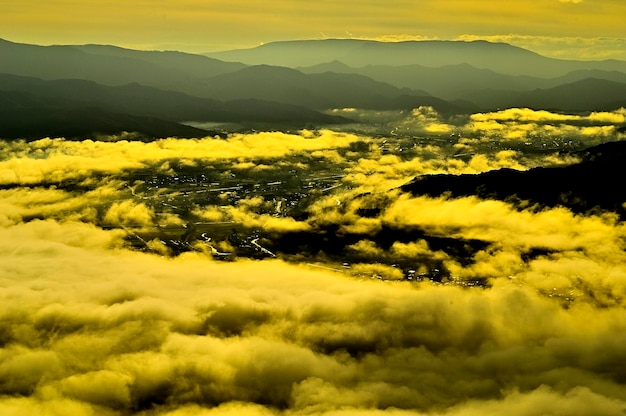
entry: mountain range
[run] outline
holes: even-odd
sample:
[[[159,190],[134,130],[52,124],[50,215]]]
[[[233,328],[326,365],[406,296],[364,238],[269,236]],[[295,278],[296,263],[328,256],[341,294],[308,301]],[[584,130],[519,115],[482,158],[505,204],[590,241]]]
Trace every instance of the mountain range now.
[[[161,135],[189,136],[206,135],[206,131],[181,124],[193,120],[217,120],[222,122],[279,123],[287,126],[315,122],[329,124],[344,122],[342,117],[323,114],[304,107],[264,101],[248,98],[225,102],[188,95],[180,92],[162,90],[133,83],[120,86],[105,86],[92,81],[75,79],[47,80],[0,73],[0,102],[2,106],[0,134],[10,137],[20,133],[25,139],[45,135],[63,133],[62,126],[66,125],[72,132],[71,137],[79,137],[93,133],[110,134],[121,131],[116,127],[120,124],[144,125],[138,132],[154,137]],[[95,115],[89,119],[95,124],[90,127],[84,118],[89,113]],[[71,113],[81,114],[81,118],[72,121]],[[104,119],[94,116],[99,112],[108,116]],[[121,130],[136,131],[130,126]],[[56,121],[54,114],[59,114],[60,120]],[[165,128],[160,134],[159,128]],[[46,134],[46,129],[52,130]]]
[[[330,109],[347,107],[377,110],[408,110],[421,106],[431,106],[443,114],[459,114],[513,107],[584,112],[615,109],[626,105],[626,62],[613,60],[599,61],[576,61],[547,58],[530,51],[502,43],[445,41],[422,41],[389,43],[349,39],[276,42],[249,49],[214,53],[209,56],[172,51],[140,51],[105,45],[67,45],[41,46],[16,43],[0,39],[0,91],[1,119],[0,136],[7,138],[32,138],[50,134],[80,137],[119,131],[136,131],[150,137],[214,134],[197,126],[228,124],[228,129],[268,128],[273,129],[318,128],[352,121],[327,113]]]
[[[327,62],[338,61],[351,67],[363,67],[371,65],[393,66],[420,65],[435,68],[449,65],[468,64],[475,68],[486,69],[509,75],[525,75],[546,78],[562,76],[572,71],[598,69],[606,71],[615,71],[626,72],[626,62],[617,60],[589,61],[566,60],[549,58],[527,50],[504,43],[496,43],[484,41],[420,41],[386,42],[350,39],[326,39],[320,40],[286,41],[269,43],[254,48],[206,54],[211,57],[230,62],[239,62],[251,65],[265,64],[292,67],[305,67]]]

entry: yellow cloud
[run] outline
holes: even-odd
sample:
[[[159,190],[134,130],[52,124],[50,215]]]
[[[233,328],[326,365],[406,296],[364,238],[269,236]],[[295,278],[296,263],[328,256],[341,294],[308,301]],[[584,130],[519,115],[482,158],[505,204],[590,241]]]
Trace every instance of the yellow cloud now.
[[[619,373],[606,370],[622,356],[625,329],[621,306],[597,308],[591,303],[573,304],[567,309],[528,286],[504,279],[490,288],[471,290],[456,287],[350,278],[334,273],[291,266],[278,261],[218,263],[194,254],[169,260],[140,253],[108,248],[115,235],[83,224],[41,221],[0,228],[0,271],[2,310],[2,336],[10,341],[0,353],[0,387],[4,392],[21,393],[21,397],[6,395],[0,400],[2,412],[55,414],[57,408],[75,410],[77,414],[131,412],[140,403],[160,397],[168,402],[154,414],[187,414],[191,412],[263,414],[283,405],[292,414],[394,413],[390,407],[406,409],[398,412],[436,414],[444,407],[449,414],[482,414],[485,410],[512,411],[531,405],[549,411],[582,406],[595,415],[603,409],[624,409]],[[387,272],[365,264],[362,272]],[[22,251],[15,251],[16,234],[21,237]],[[533,272],[546,274],[538,262]],[[500,264],[512,264],[516,259],[501,259]],[[570,264],[572,272],[581,266]]]
[[[299,135],[274,132],[250,135],[236,134],[225,140],[217,138],[191,139],[164,139],[148,143],[123,141],[119,142],[96,142],[89,140],[76,142],[59,139],[44,139],[30,143],[5,144],[5,150],[16,156],[0,162],[0,183],[15,183],[28,184],[46,181],[59,182],[63,180],[82,178],[95,172],[110,173],[119,173],[126,169],[136,169],[158,160],[179,159],[187,160],[191,164],[194,159],[225,160],[236,159],[241,162],[252,159],[263,158],[280,158],[303,152],[314,152],[347,147],[359,138],[354,135],[324,130],[316,133],[308,132]],[[337,156],[331,152],[331,157]]]
[[[548,139],[552,137],[559,137],[578,138],[583,135],[600,141],[603,137],[616,137],[615,125],[624,122],[624,109],[619,109],[612,112],[593,112],[585,116],[581,115],[563,114],[555,113],[543,110],[533,110],[525,108],[512,108],[495,112],[472,114],[469,118],[469,122],[459,129],[469,136],[484,135],[484,140],[499,138],[524,141],[538,137]]]
[[[116,202],[109,208],[104,217],[105,224],[113,226],[119,225],[142,226],[148,225],[150,226],[154,224],[154,211],[144,204],[136,204],[131,201],[123,201],[121,202]]]
[[[392,188],[422,174],[480,172],[501,167],[524,169],[544,163],[571,163],[574,158],[549,153],[534,157],[509,148],[486,154],[480,148],[496,142],[493,136],[429,143],[401,137],[387,139],[339,133],[302,131],[298,134],[273,133],[241,134],[225,139],[162,140],[152,143],[39,141],[1,144],[6,156],[0,163],[5,186],[0,195],[0,414],[137,414],[172,415],[205,414],[410,415],[516,414],[584,411],[590,414],[621,414],[626,403],[620,364],[626,337],[623,309],[626,296],[625,227],[614,215],[576,215],[563,208],[522,210],[503,202],[470,197],[458,199],[413,197]],[[315,259],[317,267],[293,265],[280,260],[218,262],[211,259],[208,245],[172,258],[124,249],[125,230],[101,230],[93,224],[151,226],[155,223],[180,224],[184,219],[173,211],[160,212],[142,181],[126,183],[122,171],[150,167],[166,175],[204,163],[242,172],[261,172],[307,167],[312,153],[346,176],[336,179],[342,186],[322,192],[312,190],[301,220],[281,216],[274,201],[258,194],[240,198],[236,205],[226,205],[232,194],[190,204],[190,219],[233,222],[271,234],[329,229],[328,245],[336,238],[352,238],[345,252],[357,260],[339,271],[327,270],[322,252]],[[468,122],[464,135],[475,122],[496,127],[502,136],[566,131],[579,138],[587,131],[605,141],[616,136],[610,126],[624,111],[574,116],[520,110],[480,115]],[[405,271],[389,264],[398,258],[418,273],[429,273],[435,263],[448,273],[442,283],[403,280]],[[438,121],[436,113],[423,108],[409,116],[422,127]],[[463,259],[436,246],[452,239],[467,256]],[[157,238],[145,242],[155,252],[167,255],[166,245]],[[402,234],[403,239],[377,240],[380,231]],[[218,251],[232,251],[227,240],[211,242]],[[486,287],[466,287],[458,282],[485,281]],[[56,179],[79,185],[54,188]]]
[[[533,121],[537,122],[556,121],[575,121],[583,118],[580,116],[554,113],[543,110],[534,110],[526,108],[509,108],[511,109],[501,110],[496,112],[486,113],[478,113],[470,115],[470,120],[477,121]]]

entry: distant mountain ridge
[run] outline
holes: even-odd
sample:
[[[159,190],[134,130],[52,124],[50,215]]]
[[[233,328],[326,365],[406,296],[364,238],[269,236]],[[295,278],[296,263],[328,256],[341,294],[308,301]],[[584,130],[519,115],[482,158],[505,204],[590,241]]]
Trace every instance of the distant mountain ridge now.
[[[338,106],[369,106],[376,101],[379,107],[385,107],[384,99],[393,107],[397,107],[397,103],[406,101],[406,96],[420,96],[420,93],[388,85],[362,76],[350,77],[346,75],[304,74],[289,68],[265,66],[249,67],[243,64],[223,62],[203,56],[172,52],[137,51],[110,46],[96,45],[74,46],[46,46],[24,45],[0,40],[0,55],[8,57],[0,62],[0,73],[14,74],[52,80],[57,79],[79,79],[90,80],[101,84],[118,86],[132,83],[185,93],[199,97],[222,100],[241,99],[273,100],[282,104],[301,105],[316,109]],[[412,103],[417,106],[433,104],[425,100]],[[443,107],[455,107],[439,99]]]
[[[183,93],[162,90],[133,83],[122,86],[106,86],[85,80],[55,80],[47,81],[35,78],[4,74],[0,74],[0,91],[18,91],[37,96],[69,102],[85,106],[98,106],[108,110],[142,116],[156,117],[178,122],[194,120],[203,121],[234,121],[239,120],[264,121],[264,118],[255,119],[255,112],[251,110],[250,104],[246,104],[247,110],[242,110],[239,105],[240,101],[230,101],[226,102],[210,99],[191,96]],[[341,121],[340,117],[324,115],[302,107],[282,105],[281,111],[290,112],[295,122],[309,119],[329,123]],[[270,105],[258,99],[259,105]],[[302,113],[299,117],[297,111]]]
[[[541,109],[557,109],[579,111],[611,110],[626,105],[623,90],[626,85],[626,61],[609,60],[603,61],[579,61],[548,58],[527,50],[503,43],[451,41],[425,41],[383,42],[347,39],[314,40],[273,42],[255,48],[207,54],[215,58],[252,64],[281,65],[295,68],[307,74],[320,74],[337,73],[363,76],[401,88],[407,88],[451,102],[473,103],[481,112],[514,106],[520,106]]]
[[[318,74],[305,74],[294,69],[264,65],[248,67],[236,72],[221,75],[206,81],[212,96],[222,100],[237,99],[245,97],[259,98],[296,105],[302,105],[319,110],[332,108],[353,107],[375,109],[413,108],[422,105],[430,105],[441,111],[468,110],[431,96],[423,92],[405,88],[401,89],[390,84],[374,80],[364,75],[329,72]]]
[[[93,132],[110,134],[119,131],[137,131],[148,136],[158,137],[162,135],[183,136],[188,135],[203,136],[210,134],[205,131],[180,124],[186,121],[211,121],[236,123],[245,122],[251,125],[278,123],[288,126],[304,126],[309,123],[335,124],[349,121],[341,117],[323,114],[304,107],[250,99],[234,100],[226,102],[191,96],[181,93],[142,86],[135,83],[122,86],[107,86],[86,80],[47,80],[0,73],[0,138],[35,138],[40,135],[50,134],[71,136],[82,135],[91,136]],[[92,120],[93,131],[85,121]],[[105,116],[97,116],[98,112]]]
[[[595,78],[586,78],[578,81],[546,89],[537,89],[530,92],[520,94],[504,105],[508,107],[526,106],[536,109],[575,111],[599,111],[626,107],[626,84]]]
[[[122,131],[128,128],[149,125],[132,118],[147,117],[154,123],[168,122],[168,131],[175,131],[182,121],[203,123],[226,122],[249,128],[285,129],[324,126],[349,121],[322,112],[337,108],[356,108],[383,111],[411,110],[420,106],[430,106],[444,115],[464,114],[517,106],[538,109],[573,111],[609,111],[626,105],[626,62],[616,61],[585,62],[550,59],[527,50],[502,43],[439,41],[418,41],[387,43],[361,40],[333,40],[277,42],[246,50],[230,51],[214,54],[210,57],[173,51],[141,51],[106,45],[69,45],[41,46],[16,43],[0,39],[1,111],[15,115],[14,119],[3,117],[9,125],[4,130],[18,134],[10,125],[34,114],[44,120],[43,112],[48,112],[47,124],[71,125],[57,108],[64,108],[78,117],[78,109],[100,110],[108,116],[97,120],[102,125],[118,126]],[[247,63],[223,62],[219,59],[241,58]]]
[[[227,61],[258,65],[263,64],[296,67],[305,67],[334,61],[338,61],[352,67],[361,67],[369,65],[401,66],[406,65],[418,65],[437,67],[467,63],[474,67],[510,75],[525,75],[541,77],[558,77],[575,70],[596,69],[626,72],[626,61],[609,60],[603,61],[579,61],[548,58],[531,51],[504,43],[495,43],[484,41],[421,41],[385,42],[350,39],[326,39],[320,40],[286,41],[268,43],[254,48],[210,53],[204,55]]]
[[[207,57],[179,52],[159,52],[131,50],[110,46],[91,45],[79,46],[61,45],[43,46],[15,43],[0,39],[0,55],[7,59],[0,59],[0,73],[16,74],[50,80],[57,79],[84,79],[107,85],[122,85],[134,82],[159,88],[179,91],[193,94],[197,89],[197,83],[203,79],[223,73],[239,70],[246,65],[234,63],[226,63]]]
[[[495,89],[514,92],[530,91],[536,89],[546,89],[591,78],[602,79],[626,84],[626,73],[617,71],[608,71],[593,69],[572,71],[562,76],[554,78],[543,78],[527,76],[517,76],[501,74],[488,69],[482,69],[476,68],[466,63],[436,67],[429,67],[421,65],[406,65],[400,66],[378,65],[370,65],[358,68],[349,66],[339,61],[334,61],[307,67],[297,68],[302,72],[311,74],[329,72],[363,75],[373,79],[385,82],[400,88],[408,88],[421,91],[447,100],[468,99],[469,95],[485,89]]]
[[[128,114],[114,112],[101,108],[86,106],[77,106],[73,103],[63,100],[44,98],[31,95],[27,93],[12,91],[0,91],[0,139],[38,139],[46,137],[58,137],[83,139],[88,138],[96,139],[103,135],[112,135],[124,132],[134,132],[137,137],[148,138],[171,137],[202,137],[212,134],[208,131],[165,120],[144,116],[136,116]]]

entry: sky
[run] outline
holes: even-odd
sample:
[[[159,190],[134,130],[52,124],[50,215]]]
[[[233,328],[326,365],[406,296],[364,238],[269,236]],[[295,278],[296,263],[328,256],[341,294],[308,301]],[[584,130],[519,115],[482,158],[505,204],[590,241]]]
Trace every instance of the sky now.
[[[3,0],[0,18],[0,38],[18,42],[40,44],[71,44],[100,43],[140,49],[179,50],[196,53],[254,47],[267,42],[296,39],[353,38],[388,40],[423,39],[483,39],[508,42],[552,57],[580,59],[626,59],[626,29],[622,23],[626,12],[626,3],[622,0],[476,0],[400,0],[392,2],[381,0],[347,0],[341,1],[275,0],[267,3],[250,0],[190,0],[173,1],[121,0],[35,0],[31,1]]]

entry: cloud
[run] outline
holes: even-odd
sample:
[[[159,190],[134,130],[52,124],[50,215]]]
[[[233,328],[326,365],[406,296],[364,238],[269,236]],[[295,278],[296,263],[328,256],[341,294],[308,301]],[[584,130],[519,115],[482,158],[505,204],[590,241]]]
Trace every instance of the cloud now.
[[[460,35],[457,39],[466,41],[483,40],[494,42],[502,42],[528,49],[546,56],[563,59],[590,60],[618,59],[622,60],[626,59],[624,48],[626,44],[626,38],[620,35],[610,36],[596,36],[592,34],[585,36],[561,36],[531,35],[518,33],[508,34],[480,35],[468,34]],[[562,3],[582,4],[582,1],[558,0]]]
[[[575,115],[571,115],[554,113],[544,110],[534,110],[526,108],[512,108],[490,113],[477,113],[470,116],[470,120],[479,121],[493,120],[498,121],[532,121],[539,122],[562,121],[574,121],[581,120],[583,117]]]
[[[563,208],[518,207],[495,200],[412,197],[392,188],[422,174],[476,172],[505,167],[524,169],[546,163],[569,163],[573,160],[551,151],[527,152],[483,134],[470,138],[471,123],[495,123],[503,136],[523,125],[551,127],[584,136],[584,128],[602,128],[622,119],[623,111],[576,116],[517,110],[481,114],[456,124],[445,122],[431,109],[423,108],[399,117],[413,121],[416,129],[442,122],[454,129],[454,135],[380,137],[332,132],[260,133],[217,139],[164,140],[152,143],[43,141],[4,143],[0,208],[0,414],[209,415],[439,415],[568,413],[621,414],[626,405],[623,368],[626,324],[622,318],[626,288],[625,227],[613,214],[577,215]],[[191,250],[172,255],[163,236],[182,239],[205,222],[218,222],[268,238],[302,232],[329,245],[346,240],[344,252],[353,259],[345,266],[322,244],[318,252],[286,254],[264,260],[213,261],[209,251],[234,251],[236,243],[212,234],[213,240],[190,239]],[[291,215],[283,210],[281,181],[272,192],[210,192],[185,178],[203,174],[205,183],[253,179],[262,185],[291,170],[303,181]],[[415,276],[430,274],[435,264],[447,273],[440,283],[405,279],[407,271],[399,263],[411,265]],[[147,238],[138,251],[128,242],[135,231]],[[444,246],[447,241],[456,241],[465,259]],[[617,137],[599,133],[598,141]],[[481,280],[482,287],[463,284]],[[60,162],[74,162],[74,170]]]
[[[412,111],[411,114],[414,118],[414,122],[423,125],[424,132],[434,134],[450,134],[454,129],[454,127],[441,121],[438,113],[431,107],[421,106]],[[405,127],[406,126],[401,125],[400,128]]]
[[[104,223],[110,226],[135,225],[144,226],[153,224],[155,219],[154,212],[144,204],[136,204],[131,201],[115,202],[108,210],[104,217]]]
[[[563,395],[545,386],[527,393],[515,391],[507,395],[503,402],[497,402],[477,403],[465,406],[461,406],[448,413],[452,415],[476,415],[505,412],[512,415],[530,415],[538,413],[547,414],[553,412],[564,412],[570,414],[588,414],[619,415],[621,403],[598,395],[591,390],[583,388],[575,388]]]
[[[537,139],[545,144],[547,138],[553,138],[559,141],[566,140],[583,140],[587,147],[600,141],[620,136],[615,126],[623,122],[624,118],[623,109],[619,109],[612,112],[593,112],[587,115],[576,115],[555,113],[543,110],[534,110],[526,108],[513,108],[494,112],[471,114],[468,122],[458,129],[470,137],[481,136],[485,139],[491,139],[495,137],[515,141],[531,142]]]
[[[484,154],[489,153],[480,145],[491,141],[505,139],[510,142],[545,150],[548,145],[551,149],[579,147],[588,147],[606,141],[619,139],[624,136],[616,128],[624,122],[624,109],[583,114],[571,114],[521,108],[513,108],[497,111],[472,114],[464,117],[444,118],[431,107],[423,106],[409,112],[397,111],[385,111],[381,112],[352,109],[334,109],[335,114],[350,111],[346,116],[369,124],[363,131],[374,137],[393,135],[403,152],[409,150],[420,142],[440,147],[439,154],[454,155],[446,153],[446,143],[463,149],[463,154],[479,153]],[[407,140],[412,135],[423,140]],[[404,142],[396,138],[405,138]]]
[[[2,320],[1,391],[6,394],[21,392],[26,399],[2,398],[0,409],[19,409],[25,412],[40,408],[44,414],[63,402],[81,411],[104,409],[111,414],[143,410],[151,403],[162,403],[152,414],[183,414],[192,410],[220,414],[241,409],[252,414],[270,412],[261,403],[290,408],[292,414],[372,411],[392,407],[430,414],[443,405],[460,414],[481,409],[516,408],[544,403],[547,408],[567,408],[583,396],[590,409],[615,409],[623,404],[618,371],[606,373],[606,364],[619,359],[625,322],[619,308],[596,309],[592,303],[573,304],[568,310],[534,290],[534,285],[520,286],[505,279],[491,289],[474,290],[425,284],[417,288],[408,283],[361,280],[286,264],[279,261],[216,263],[196,253],[170,260],[117,248],[122,235],[83,224],[36,221],[2,228]],[[517,386],[524,392],[502,395],[502,389]],[[398,252],[416,252],[408,246],[393,248]],[[589,229],[578,230],[589,238]],[[20,236],[20,247],[15,247],[16,236]],[[466,397],[483,397],[470,402]],[[216,406],[231,401],[242,403]]]
[[[250,135],[236,134],[225,140],[213,138],[195,139],[164,139],[148,143],[128,141],[104,142],[97,142],[89,140],[73,142],[60,139],[44,139],[33,142],[3,143],[4,149],[15,157],[0,160],[0,184],[30,184],[42,182],[59,182],[64,180],[79,179],[99,173],[108,174],[118,174],[130,169],[138,169],[160,160],[183,159],[205,159],[214,160],[239,158],[242,162],[257,158],[280,158],[303,152],[309,152],[348,147],[352,142],[357,140],[357,136],[345,133],[337,133],[329,131],[311,132],[303,131],[300,135],[275,132],[266,132]]]
[[[491,289],[470,290],[452,287],[361,280],[272,261],[220,264],[195,255],[169,260],[152,255],[108,249],[117,236],[85,225],[40,221],[2,229],[2,253],[9,253],[10,233],[19,233],[27,247],[40,247],[26,257],[2,254],[3,347],[0,359],[1,389],[4,394],[22,393],[22,400],[5,396],[0,401],[1,410],[45,408],[51,415],[61,403],[86,413],[86,409],[118,414],[134,410],[148,414],[184,414],[191,411],[225,414],[239,410],[255,414],[274,413],[262,404],[289,409],[289,414],[333,414],[367,412],[387,414],[392,407],[408,414],[434,414],[443,406],[450,415],[504,408],[523,413],[525,408],[566,409],[585,401],[585,409],[612,412],[624,405],[619,369],[610,366],[623,358],[621,307],[597,309],[589,305],[573,305],[569,310],[528,288],[504,282]],[[66,234],[74,234],[74,247],[63,242]],[[76,241],[100,241],[96,244],[76,245]],[[143,407],[161,403],[153,411]]]
[[[356,37],[352,36],[351,39],[355,39],[372,40],[383,42],[394,42],[417,41],[425,41],[440,40],[440,38],[436,36],[419,35],[401,34],[389,34],[387,35],[383,35],[372,37]]]

